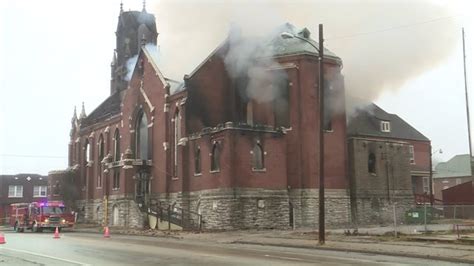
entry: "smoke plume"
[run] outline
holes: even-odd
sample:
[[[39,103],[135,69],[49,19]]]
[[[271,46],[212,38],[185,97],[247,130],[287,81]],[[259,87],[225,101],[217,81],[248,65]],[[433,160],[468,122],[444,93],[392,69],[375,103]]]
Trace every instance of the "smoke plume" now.
[[[154,9],[160,34],[159,41],[163,58],[161,66],[165,75],[180,79],[185,73],[189,73],[221,42],[227,37],[230,28],[239,28],[239,34],[230,29],[230,40],[236,37],[232,34],[262,37],[279,25],[289,22],[301,28],[306,27],[313,32],[313,36],[317,36],[317,24],[324,24],[326,48],[337,54],[344,62],[344,75],[346,94],[362,99],[368,102],[375,100],[383,91],[395,91],[414,78],[442,63],[450,54],[456,44],[458,29],[454,15],[449,8],[424,1],[269,1],[198,1],[163,0]],[[238,37],[234,43],[235,47],[249,53],[229,55],[235,60],[235,74],[246,68],[251,76],[260,76],[262,72],[253,72],[252,67],[248,65],[247,55],[260,51],[258,45],[241,45]]]

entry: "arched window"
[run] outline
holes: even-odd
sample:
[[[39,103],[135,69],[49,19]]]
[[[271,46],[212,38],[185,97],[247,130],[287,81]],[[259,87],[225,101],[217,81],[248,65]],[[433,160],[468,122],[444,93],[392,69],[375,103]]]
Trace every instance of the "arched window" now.
[[[87,164],[90,160],[90,148],[89,141],[87,138],[84,146],[84,165],[88,165]]]
[[[121,159],[120,148],[120,134],[118,128],[115,130],[114,137],[114,161],[119,161]]]
[[[376,174],[376,157],[374,153],[369,153],[368,158],[368,172],[371,174]]]
[[[214,143],[212,150],[211,157],[211,171],[219,171],[220,169],[220,160],[219,162],[220,153],[218,143]]]
[[[177,109],[177,110],[174,117],[174,176],[176,177],[178,174],[178,147],[179,141],[181,137],[181,124],[180,120],[179,109]]]
[[[136,136],[136,140],[135,155],[137,159],[149,159],[148,144],[148,121],[145,113],[144,113],[142,109],[139,113],[136,125],[136,129],[135,132]]]
[[[195,174],[200,174],[201,172],[201,154],[200,147],[197,147],[196,151],[195,152]]]
[[[252,165],[253,169],[257,170],[261,170],[264,169],[264,164],[263,149],[260,143],[256,143],[252,151],[253,151]]]
[[[101,134],[98,141],[98,152],[97,173],[98,176],[97,181],[97,187],[102,187],[102,170],[101,172],[102,166],[102,161],[104,158],[105,154],[105,148],[103,135]]]

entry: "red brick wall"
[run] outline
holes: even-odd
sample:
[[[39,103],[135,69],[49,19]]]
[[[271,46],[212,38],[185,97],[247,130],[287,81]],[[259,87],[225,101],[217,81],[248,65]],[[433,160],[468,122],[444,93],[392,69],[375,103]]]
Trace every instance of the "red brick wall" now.
[[[187,90],[168,97],[169,91],[149,61],[145,58],[143,66],[143,76],[137,70],[123,96],[122,114],[112,121],[108,121],[81,131],[79,149],[83,148],[86,139],[93,132],[93,138],[89,139],[94,165],[87,169],[80,162],[80,174],[84,175],[88,171],[87,195],[83,193],[83,198],[101,198],[108,189],[109,194],[133,194],[135,189],[133,177],[137,168],[128,170],[120,168],[121,175],[120,190],[112,191],[113,173],[103,174],[103,188],[97,188],[98,164],[98,151],[97,142],[102,132],[106,141],[106,153],[114,154],[113,147],[113,137],[116,127],[121,131],[120,145],[122,155],[127,149],[134,150],[136,115],[142,107],[149,124],[148,131],[153,163],[151,170],[151,193],[188,191],[224,187],[301,188],[317,188],[319,179],[319,113],[317,87],[318,63],[315,58],[304,56],[289,57],[282,59],[288,78],[289,108],[289,129],[285,135],[269,133],[247,133],[242,131],[226,130],[218,133],[206,134],[198,139],[183,143],[178,146],[178,174],[174,175],[174,114],[179,108],[182,137],[200,131],[206,126],[214,127],[229,121],[240,121],[241,116],[235,87],[227,76],[221,57],[216,55],[210,58],[193,76],[186,80]],[[332,121],[332,131],[325,133],[325,167],[326,187],[330,189],[347,189],[346,121],[344,111],[334,114]],[[275,117],[271,104],[256,102],[254,108],[254,124],[274,125]],[[252,171],[250,162],[252,145],[257,138],[261,141],[265,152],[265,171]],[[221,151],[221,170],[216,173],[209,173],[210,167],[209,155],[214,141],[220,141]],[[194,177],[194,145],[200,145],[202,158],[202,176]],[[328,81],[341,74],[338,63],[327,61],[325,71]],[[333,91],[344,105],[344,87],[340,83]],[[142,86],[151,107],[140,90]],[[104,132],[108,126],[109,133]]]
[[[412,170],[429,172],[430,156],[430,142],[428,141],[423,141],[407,140],[410,144],[414,146],[415,158],[415,163],[411,165]]]
[[[1,218],[4,218],[8,216],[10,212],[10,204],[15,203],[27,203],[37,201],[43,201],[47,199],[47,197],[33,197],[34,186],[47,186],[48,182],[47,177],[35,174],[19,174],[17,175],[0,175],[0,223],[2,222]],[[9,188],[10,185],[23,185],[23,197],[19,198],[8,198]],[[32,178],[28,181],[27,179],[28,177]]]
[[[443,191],[444,189],[453,187],[457,185],[456,183],[458,179],[461,184],[465,183],[466,182],[471,181],[471,176],[466,176],[468,177],[456,177],[438,178],[434,178],[433,181],[434,191],[433,189],[434,197],[437,199],[443,200]]]
[[[462,184],[446,189],[442,191],[443,199],[443,203],[446,204],[474,204],[474,194],[473,183],[471,182],[467,182]]]

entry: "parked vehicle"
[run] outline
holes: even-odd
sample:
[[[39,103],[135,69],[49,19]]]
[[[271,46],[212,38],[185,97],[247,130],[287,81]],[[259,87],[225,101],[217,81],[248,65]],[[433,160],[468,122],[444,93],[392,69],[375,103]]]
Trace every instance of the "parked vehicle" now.
[[[59,231],[63,228],[69,228],[74,226],[75,222],[75,216],[72,212],[67,212],[63,202],[61,201],[51,201],[47,202],[17,203],[11,204],[11,208],[10,224],[16,232],[22,232],[27,229],[31,230],[34,232],[40,232],[46,229],[54,230],[57,226]]]

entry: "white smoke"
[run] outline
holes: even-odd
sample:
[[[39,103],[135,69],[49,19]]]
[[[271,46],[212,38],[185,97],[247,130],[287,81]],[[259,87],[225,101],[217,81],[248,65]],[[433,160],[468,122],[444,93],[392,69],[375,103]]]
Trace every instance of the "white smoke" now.
[[[125,76],[125,80],[128,81],[130,81],[134,71],[134,69],[136,65],[138,59],[138,55],[134,55],[134,56],[128,59],[126,65],[127,71],[127,75]]]
[[[319,23],[324,24],[326,48],[337,54],[344,62],[345,89],[347,93],[370,102],[376,99],[383,91],[399,89],[408,81],[437,66],[449,56],[458,39],[459,28],[449,8],[426,1],[278,1],[256,1],[238,0],[221,1],[163,0],[154,8],[160,35],[159,42],[165,58],[163,67],[165,72],[175,77],[182,77],[184,73],[189,73],[227,36],[229,27],[233,23],[239,25],[243,36],[263,36],[279,25],[289,22],[300,27],[307,27],[315,34]],[[239,47],[251,53],[259,50],[254,47]],[[235,59],[245,61],[245,52],[240,59],[236,53]]]
[[[229,33],[227,41],[228,46],[228,50],[223,56],[226,69],[230,77],[234,80],[238,80],[242,78],[246,81],[238,87],[242,97],[254,100],[258,102],[271,102],[281,95],[281,86],[279,86],[286,78],[286,72],[277,68],[278,64],[272,57],[274,48],[272,40],[279,37],[276,31],[271,31],[263,36],[257,36],[245,35],[240,27],[234,24]],[[263,55],[271,55],[269,56],[261,56]],[[271,67],[275,70],[270,70]]]

